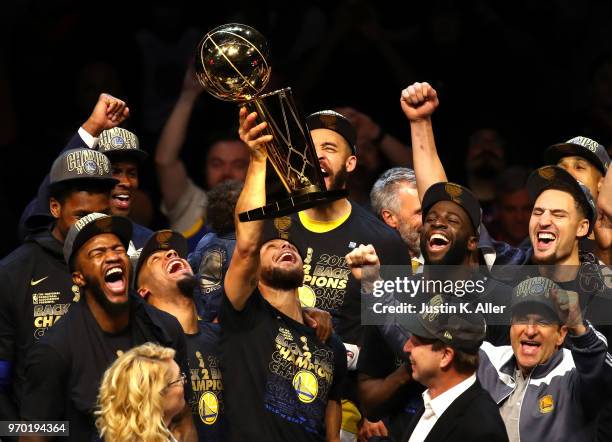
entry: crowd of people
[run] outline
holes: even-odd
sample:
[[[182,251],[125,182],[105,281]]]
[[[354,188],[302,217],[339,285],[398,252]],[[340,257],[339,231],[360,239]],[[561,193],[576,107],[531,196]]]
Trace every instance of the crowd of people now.
[[[137,135],[121,127],[131,114],[126,101],[102,92],[89,115],[56,159],[18,223],[22,244],[0,261],[0,421],[69,421],[70,441],[104,441],[605,441],[612,440],[612,361],[606,341],[612,333],[612,296],[608,267],[612,259],[612,173],[608,173],[610,158],[603,144],[579,134],[565,142],[554,140],[542,152],[543,164],[534,171],[506,167],[504,143],[495,131],[481,130],[470,138],[464,185],[450,182],[436,148],[432,118],[439,104],[437,91],[427,83],[415,83],[402,90],[400,104],[412,137],[409,147],[353,108],[324,109],[306,118],[326,189],[350,194],[299,212],[263,221],[239,222],[238,214],[269,204],[274,176],[267,175],[268,123],[242,107],[238,116],[238,133],[222,130],[206,151],[205,184],[196,184],[180,154],[195,100],[202,91],[190,68],[153,154],[167,227],[153,232],[146,224],[146,206],[139,197],[139,175],[148,155]],[[414,283],[434,283],[435,290],[410,293],[390,285],[389,270]],[[7,436],[7,440],[38,441],[55,437],[42,433]],[[382,172],[373,184],[363,180],[362,170]],[[391,166],[380,171],[379,154]]]

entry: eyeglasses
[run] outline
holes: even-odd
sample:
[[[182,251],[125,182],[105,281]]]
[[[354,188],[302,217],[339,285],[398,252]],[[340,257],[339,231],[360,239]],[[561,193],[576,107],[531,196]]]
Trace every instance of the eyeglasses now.
[[[550,327],[556,324],[552,321],[547,319],[541,318],[536,319],[532,318],[520,317],[515,317],[517,318],[512,318],[511,323],[513,325],[532,325],[542,327]]]
[[[177,379],[172,381],[167,384],[167,387],[171,387],[175,384],[181,383],[179,384],[184,386],[187,381],[187,375],[183,372],[181,372],[180,377]]]

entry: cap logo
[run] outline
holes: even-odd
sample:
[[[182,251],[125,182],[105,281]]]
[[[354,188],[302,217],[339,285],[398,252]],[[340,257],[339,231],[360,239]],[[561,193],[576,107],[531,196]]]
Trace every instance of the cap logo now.
[[[453,337],[451,333],[448,330],[444,332],[443,336],[450,341],[451,339],[452,341]]]
[[[463,189],[460,187],[452,183],[446,183],[445,186],[445,190],[453,202],[455,202],[461,205],[461,201],[460,197],[463,193]]]
[[[95,162],[91,160],[86,160],[83,165],[83,169],[85,173],[91,175],[95,174],[96,170],[97,170],[97,166]]]
[[[337,120],[335,115],[324,114],[320,114],[322,115],[319,115],[319,119],[325,127],[330,128],[328,129],[336,130],[336,122]]]
[[[76,172],[77,175],[84,175],[82,174],[92,175],[96,174],[101,175],[110,174],[110,169],[109,162],[106,156],[94,150],[87,149],[77,150],[66,155],[66,172]]]
[[[124,146],[125,142],[122,136],[116,136],[111,139],[110,143],[113,148],[120,148]]]
[[[548,297],[549,291],[552,287],[548,280],[540,277],[536,277],[525,280],[516,286],[514,293],[516,297],[537,296],[541,296]]]
[[[103,217],[105,218],[101,218],[96,221],[96,226],[102,231],[106,232],[110,232],[112,229],[113,219],[110,217]]]
[[[422,316],[423,320],[425,320],[431,322],[435,320],[440,313],[439,310],[441,309],[432,309],[431,313],[424,313]],[[438,306],[443,304],[443,299],[441,295],[435,295],[430,299],[429,304],[429,305],[433,307]]]
[[[555,170],[551,167],[543,167],[539,169],[538,170],[538,175],[542,178],[549,181],[554,179],[556,174]]]
[[[554,401],[552,395],[546,395],[539,399],[539,409],[540,413],[545,414],[549,413],[554,410]]]
[[[168,249],[170,248],[169,241],[172,236],[172,232],[170,231],[161,231],[156,234],[156,242],[158,243],[158,247],[162,249]]]
[[[287,239],[289,235],[288,236],[288,231],[291,226],[292,222],[291,218],[288,216],[282,216],[284,217],[274,218],[274,224],[276,230],[277,230],[279,238]]]

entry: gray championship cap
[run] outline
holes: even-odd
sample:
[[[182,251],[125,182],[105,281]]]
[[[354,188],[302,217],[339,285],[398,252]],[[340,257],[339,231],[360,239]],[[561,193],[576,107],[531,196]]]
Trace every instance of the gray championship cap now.
[[[112,162],[115,157],[124,156],[135,158],[137,162],[142,162],[148,157],[148,153],[145,151],[140,149],[138,137],[134,133],[122,128],[117,127],[102,131],[100,135],[97,146],[97,150],[109,156]]]
[[[127,250],[132,236],[132,224],[129,219],[121,216],[111,216],[104,214],[94,212],[83,217],[76,222],[69,230],[64,243],[63,250],[64,258],[71,272],[73,269],[72,260],[74,256],[78,251],[87,241],[93,237],[101,234],[110,233],[115,234],[120,240]]]
[[[579,136],[571,139],[563,143],[556,144],[549,147],[545,152],[544,157],[546,163],[553,164],[557,164],[560,159],[569,156],[578,156],[586,159],[592,164],[604,175],[605,175],[610,162],[610,158],[605,147],[596,141],[586,137]]]
[[[534,277],[525,280],[518,284],[513,290],[511,309],[513,313],[521,313],[525,314],[542,312],[542,308],[551,315],[552,318],[559,320],[558,312],[551,294],[552,289],[560,290],[560,288],[556,283],[549,279],[544,277]]]
[[[120,182],[112,176],[112,172],[109,159],[103,154],[93,149],[83,148],[66,150],[55,160],[51,168],[50,177],[50,185],[73,180],[84,180],[99,181],[102,183],[108,183],[110,189]]]

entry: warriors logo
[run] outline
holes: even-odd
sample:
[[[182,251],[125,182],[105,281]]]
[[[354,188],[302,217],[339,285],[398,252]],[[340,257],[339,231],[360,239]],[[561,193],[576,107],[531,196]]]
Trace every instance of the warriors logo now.
[[[297,394],[299,400],[304,403],[309,403],[313,402],[316,398],[318,393],[318,382],[315,376],[310,372],[305,370],[301,370],[296,373],[293,379],[292,384]]]
[[[213,392],[207,391],[200,398],[198,409],[200,417],[203,423],[207,425],[211,425],[215,423],[218,417],[219,409],[219,404],[217,396]]]

